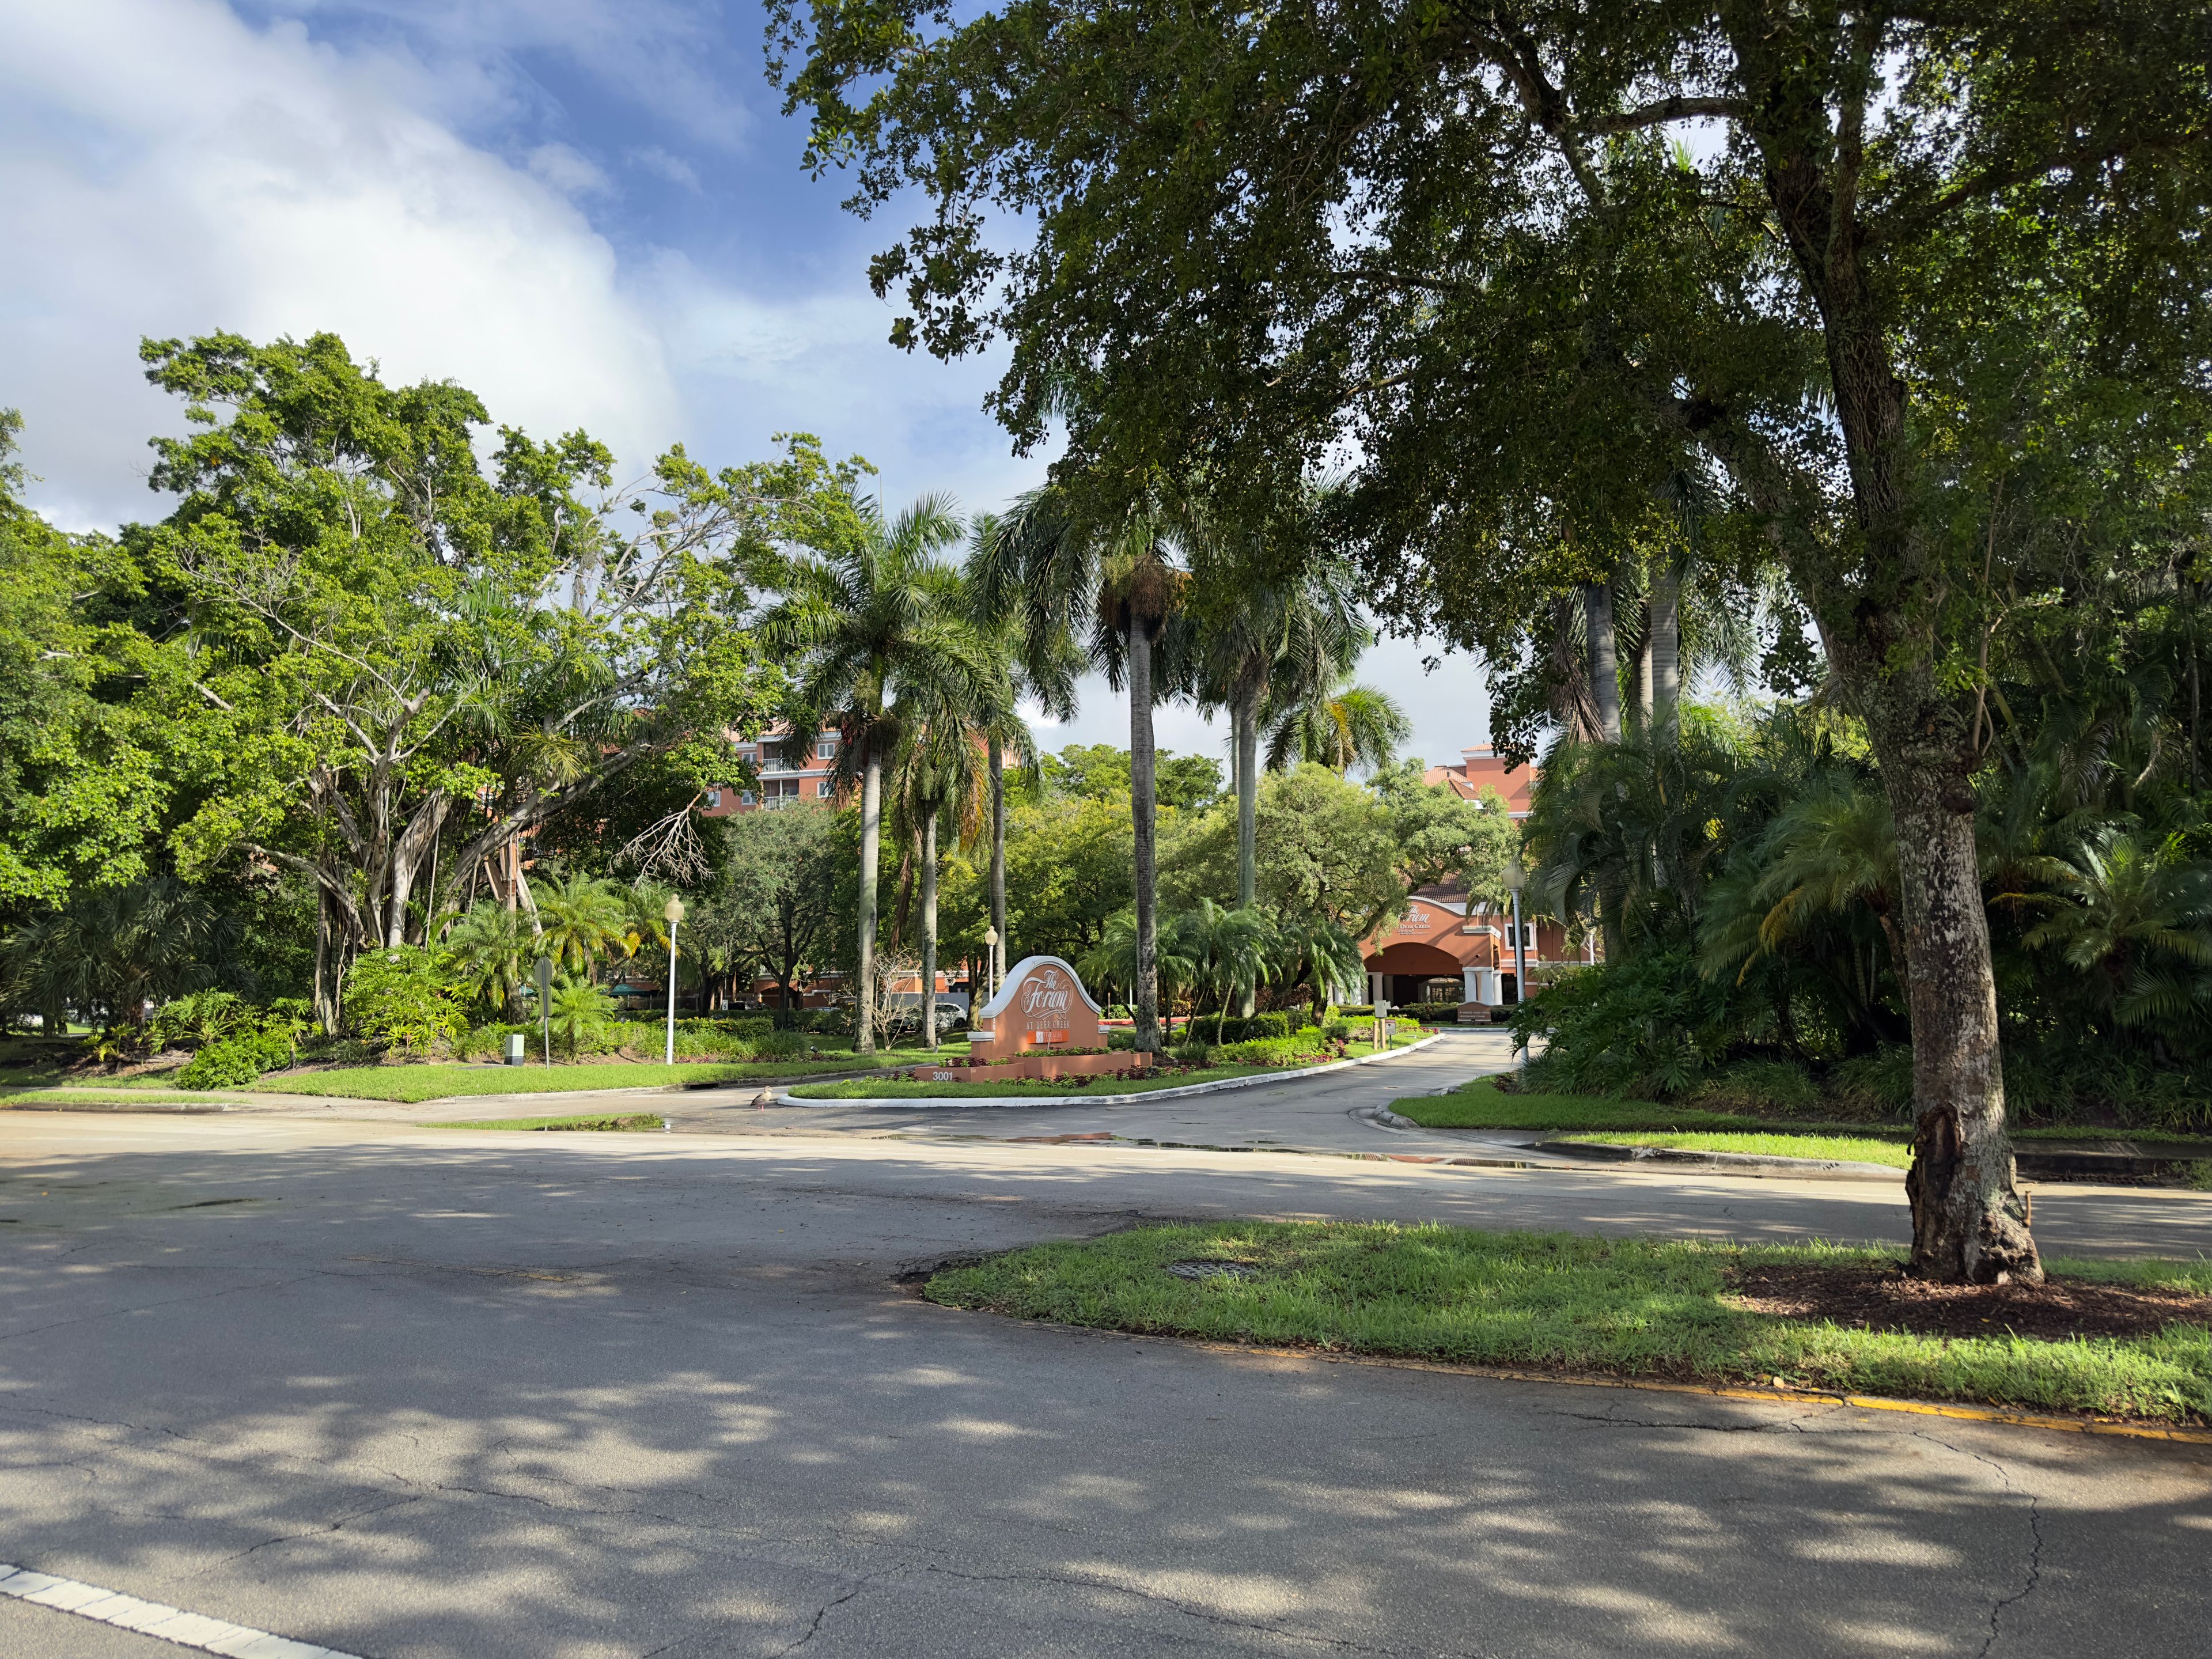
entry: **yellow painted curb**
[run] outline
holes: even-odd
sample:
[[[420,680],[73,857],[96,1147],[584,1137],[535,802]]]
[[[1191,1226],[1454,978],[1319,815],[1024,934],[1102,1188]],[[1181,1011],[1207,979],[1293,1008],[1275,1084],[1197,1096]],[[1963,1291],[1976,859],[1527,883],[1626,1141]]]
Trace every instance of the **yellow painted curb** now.
[[[2079,1433],[2212,1445],[2212,1431],[2100,1418],[2081,1418],[2008,1411],[2001,1408],[1814,1391],[1665,1382],[1658,1380],[1528,1370],[1470,1364],[1455,1364],[1384,1356],[1218,1342],[1208,1340],[1158,1336],[1090,1327],[1063,1326],[1137,1340],[1173,1340],[1217,1352],[1367,1364],[1497,1379],[1583,1387],[1625,1389],[1766,1403],[1794,1403],[1840,1406]]]
[[[1622,1389],[1765,1403],[1812,1404],[1899,1413],[2067,1432],[2212,1445],[2212,1431],[2101,1418],[2074,1417],[2008,1411],[2002,1408],[1824,1392],[1678,1382],[1559,1371],[1537,1371],[1306,1348],[1287,1348],[1066,1323],[1048,1319],[1018,1320],[1018,1323],[1130,1340],[1169,1342],[1220,1353],[1349,1364],[1557,1385]],[[955,1313],[985,1312],[933,1303],[917,1294],[917,1301]]]

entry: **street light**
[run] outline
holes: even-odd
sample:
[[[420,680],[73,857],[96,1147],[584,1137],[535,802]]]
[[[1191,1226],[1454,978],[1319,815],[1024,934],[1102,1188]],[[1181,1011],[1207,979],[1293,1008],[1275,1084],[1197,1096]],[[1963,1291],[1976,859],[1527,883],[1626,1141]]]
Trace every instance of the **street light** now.
[[[1000,942],[1000,935],[994,926],[988,926],[982,936],[987,947],[987,968],[986,981],[989,989],[988,995],[996,995],[998,968],[997,948]],[[971,987],[971,1004],[973,1000]]]
[[[672,1066],[674,1060],[674,1031],[676,1003],[677,938],[678,927],[685,914],[685,908],[679,896],[672,894],[664,908],[664,916],[668,924],[669,945],[668,989],[665,1051],[665,1063]]]
[[[1503,877],[1510,894],[1516,970],[1516,1004],[1526,1000],[1527,993],[1527,975],[1525,936],[1521,914],[1520,897],[1527,880],[1527,874],[1517,856],[1506,867]]]

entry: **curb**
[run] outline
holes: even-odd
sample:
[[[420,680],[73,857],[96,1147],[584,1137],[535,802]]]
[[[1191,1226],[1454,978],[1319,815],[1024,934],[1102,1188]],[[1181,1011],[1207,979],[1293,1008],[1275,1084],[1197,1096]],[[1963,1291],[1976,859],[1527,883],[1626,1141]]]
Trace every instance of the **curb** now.
[[[1104,1106],[1181,1098],[1328,1074],[1357,1066],[1384,1062],[1413,1054],[1443,1039],[1441,1030],[1403,1048],[1320,1066],[1119,1095],[1010,1096],[800,1098],[789,1090],[775,1097],[775,1104],[803,1109],[955,1109],[1085,1104]],[[793,1087],[811,1086],[824,1079],[809,1079]]]
[[[1892,1412],[2065,1432],[2212,1445],[2212,1430],[2010,1411],[2002,1408],[1812,1390],[1694,1383],[1441,1363],[1391,1357],[1273,1347],[1079,1326],[1062,1326],[1066,1328],[1149,1340],[1171,1340],[1213,1352],[1318,1360],[1522,1382],[1589,1388],[1612,1388],[1772,1404],[1807,1404]]]
[[[1902,1182],[1904,1172],[1887,1165],[1853,1161],[1830,1160],[1571,1140],[1540,1140],[1529,1143],[1532,1150],[1560,1156],[1607,1162],[1657,1162],[1714,1169],[1831,1178]]]
[[[1434,1374],[1573,1387],[1615,1389],[1767,1404],[1813,1405],[1921,1415],[2014,1427],[2212,1446],[2212,1431],[2093,1417],[2072,1417],[1901,1398],[1765,1387],[1688,1383],[1565,1371],[1541,1371],[1471,1364],[1455,1364],[1401,1357],[1221,1341],[1213,1339],[1033,1319],[933,1302],[923,1297],[920,1301],[950,1313],[1011,1319],[1019,1324],[1098,1337],[1160,1342],[1217,1353],[1414,1370]]]

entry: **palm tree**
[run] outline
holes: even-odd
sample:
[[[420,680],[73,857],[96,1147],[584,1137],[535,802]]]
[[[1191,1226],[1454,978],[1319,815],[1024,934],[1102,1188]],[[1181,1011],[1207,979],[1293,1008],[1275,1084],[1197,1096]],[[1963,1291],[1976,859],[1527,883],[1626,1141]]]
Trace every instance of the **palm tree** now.
[[[1143,961],[1138,923],[1133,911],[1119,913],[1108,922],[1101,940],[1077,965],[1081,974],[1094,985],[1134,987]],[[1194,983],[1197,965],[1186,951],[1184,939],[1172,927],[1155,937],[1151,961],[1160,1006],[1167,1010],[1167,1041],[1173,1040],[1172,1012],[1176,994]]]
[[[965,588],[976,625],[988,631],[1012,676],[1012,702],[978,725],[987,748],[990,855],[988,886],[990,927],[997,938],[990,948],[990,976],[994,986],[1005,978],[1010,951],[1006,881],[1006,757],[1012,753],[1026,776],[1036,777],[1036,758],[1032,734],[1019,712],[1019,702],[1034,701],[1055,722],[1072,719],[1076,710],[1076,684],[1085,665],[1085,653],[1072,633],[1036,616],[1027,589],[1001,579],[1006,574],[988,552],[998,534],[999,520],[993,514],[978,518],[972,532]]]
[[[1189,613],[1195,630],[1200,704],[1227,709],[1231,721],[1233,789],[1237,804],[1237,908],[1249,909],[1256,901],[1257,744],[1263,708],[1298,707],[1329,688],[1353,666],[1374,636],[1357,618],[1348,570],[1338,562],[1322,562],[1287,580],[1272,580],[1243,568],[1244,560],[1209,560],[1196,588]],[[1240,994],[1240,1013],[1249,1016],[1254,1008],[1255,985],[1248,982]]]
[[[538,952],[538,942],[529,919],[496,902],[480,902],[471,908],[454,927],[447,939],[468,989],[475,996],[502,1014],[512,1011],[517,994],[529,979],[532,962]]]
[[[1129,697],[1135,903],[1133,986],[1139,1048],[1155,1052],[1159,1048],[1159,939],[1157,919],[1155,703],[1178,690],[1175,673],[1162,674],[1158,650],[1170,618],[1182,606],[1188,579],[1183,556],[1197,522],[1188,505],[1155,489],[1121,512],[1091,512],[1059,489],[1026,494],[997,524],[977,553],[976,575],[987,608],[1001,613],[1006,595],[1024,594],[1018,616],[1025,663],[1042,663],[1064,639],[1085,639],[1091,659]]]
[[[763,619],[763,637],[799,659],[789,716],[793,730],[809,732],[835,724],[842,737],[833,781],[840,795],[859,785],[861,817],[856,1048],[864,1054],[875,1050],[874,977],[884,763],[898,746],[897,700],[912,687],[934,684],[938,704],[985,706],[998,672],[988,641],[968,617],[957,573],[942,556],[961,539],[962,527],[948,497],[929,495],[887,521],[878,502],[854,502],[860,532],[846,546],[801,555],[790,561],[779,580],[783,596]]]
[[[1011,687],[1002,678],[995,709],[985,711],[981,720],[939,701],[939,685],[924,683],[910,687],[898,710],[904,738],[896,761],[895,792],[903,817],[920,844],[921,930],[922,1043],[927,1049],[938,1047],[934,1011],[938,950],[938,885],[940,827],[950,824],[956,842],[971,844],[981,832],[986,813],[986,750],[997,748],[993,733],[1004,729],[1003,711],[1012,707]]]
[[[1231,998],[1264,976],[1276,965],[1277,945],[1273,929],[1265,914],[1255,907],[1225,909],[1209,898],[1200,897],[1197,907],[1176,917],[1170,930],[1182,957],[1189,962],[1192,982],[1203,993],[1212,994],[1217,1002],[1215,1042],[1219,1042]]]
[[[623,948],[629,920],[622,888],[606,880],[574,872],[556,884],[549,884],[537,899],[537,919],[542,930],[537,941],[541,952],[560,967],[574,973],[591,975],[601,954],[611,948]]]
[[[1310,985],[1313,1012],[1318,1016],[1340,987],[1359,984],[1365,973],[1364,959],[1357,941],[1342,928],[1324,918],[1286,918],[1276,925],[1274,978],[1278,984],[1292,988],[1303,983]]]
[[[1271,709],[1267,723],[1269,769],[1282,769],[1296,762],[1315,762],[1340,773],[1358,765],[1376,772],[1394,764],[1396,747],[1411,735],[1411,721],[1395,701],[1376,688],[1352,682],[1348,669],[1327,684],[1316,687],[1290,704]]]
[[[2160,958],[2199,968],[2212,964],[2212,868],[2187,858],[2168,856],[2160,842],[2142,836],[2125,821],[2107,823],[2080,839],[2071,856],[2058,863],[2057,892],[2039,900],[2048,914],[2022,938],[2029,948],[2053,948],[2069,966],[2083,972],[2095,1003],[2107,1008],[2118,1002],[2144,969],[2158,969]],[[2138,998],[2139,1018],[2156,1017],[2159,998]]]

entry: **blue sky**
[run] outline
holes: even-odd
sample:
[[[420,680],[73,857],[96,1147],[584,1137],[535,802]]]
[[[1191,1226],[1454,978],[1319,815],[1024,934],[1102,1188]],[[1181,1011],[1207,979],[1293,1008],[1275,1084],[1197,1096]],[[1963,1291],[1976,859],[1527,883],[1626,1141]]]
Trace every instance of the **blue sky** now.
[[[936,489],[984,510],[1041,479],[1047,456],[1019,458],[980,405],[998,370],[993,357],[949,365],[884,343],[892,312],[866,290],[866,260],[905,220],[859,221],[841,210],[842,180],[810,180],[798,165],[804,134],[764,80],[758,4],[626,0],[0,0],[0,162],[15,252],[0,270],[0,403],[22,408],[36,503],[72,529],[107,526],[162,510],[145,489],[146,436],[176,427],[175,411],[139,380],[137,339],[228,328],[261,337],[333,328],[392,378],[453,377],[483,394],[495,417],[543,432],[585,425],[637,471],[673,441],[712,465],[762,455],[773,432],[805,429],[878,464],[892,501]],[[1439,760],[1483,738],[1480,675],[1462,659],[1425,678],[1414,645],[1385,641],[1362,668],[1414,716],[1413,751]],[[1126,740],[1126,709],[1099,684],[1067,732],[1041,732],[1046,742]],[[1161,716],[1164,744],[1218,753],[1219,733],[1185,710]]]

